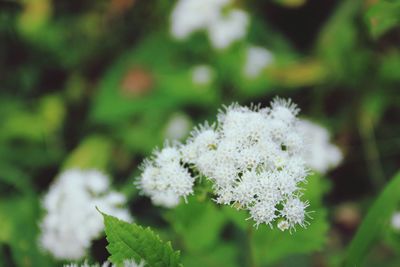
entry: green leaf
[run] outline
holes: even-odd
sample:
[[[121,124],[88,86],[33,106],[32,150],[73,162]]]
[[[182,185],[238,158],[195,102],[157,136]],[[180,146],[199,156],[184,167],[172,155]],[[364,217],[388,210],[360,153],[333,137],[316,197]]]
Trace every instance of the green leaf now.
[[[199,103],[208,104],[215,103],[218,90],[215,85],[205,86],[198,86],[192,83],[191,68],[194,64],[186,61],[182,56],[182,51],[164,34],[155,33],[146,38],[136,47],[122,55],[109,69],[99,84],[98,92],[94,98],[90,118],[93,123],[103,123],[115,125],[122,124],[134,117],[140,118],[144,114],[151,112],[162,116],[182,105],[194,104],[198,105]]]
[[[400,26],[400,2],[396,1],[379,0],[368,9],[365,15],[365,19],[368,26],[371,34],[374,38],[378,38],[391,29],[396,26]]]
[[[238,248],[232,244],[223,243],[219,243],[218,245],[200,253],[187,254],[183,255],[183,261],[185,266],[196,267],[217,267],[226,266],[233,267],[240,266],[238,262]]]
[[[398,193],[400,186],[400,173],[399,171],[386,187],[369,210],[366,216],[353,239],[349,245],[345,262],[345,266],[353,267],[356,266],[362,266],[363,261],[369,250],[383,231],[387,228],[390,222],[390,218],[400,200],[400,194]]]
[[[220,238],[222,228],[226,222],[223,212],[217,208],[215,204],[210,201],[204,202],[200,202],[195,199],[195,197],[190,197],[187,204],[183,204],[168,212],[166,216],[171,225],[183,240],[185,247],[188,251],[203,251],[208,249],[217,243]]]
[[[302,6],[308,1],[306,0],[275,0],[273,1],[285,7],[292,8],[297,8]]]
[[[170,242],[165,243],[160,240],[159,236],[154,233],[150,228],[144,228],[138,225],[125,222],[103,213],[106,236],[109,243],[107,249],[111,255],[108,259],[115,264],[121,264],[126,260],[133,259],[137,262],[144,260],[148,266],[154,267],[158,266],[163,267],[183,266],[180,263],[180,252],[173,250]]]
[[[316,50],[319,57],[327,69],[326,73],[334,80],[340,80],[353,85],[358,85],[361,79],[363,79],[368,67],[369,53],[363,46],[361,41],[360,31],[357,24],[357,20],[363,1],[359,0],[341,1],[336,10],[323,27],[318,38],[316,45]]]
[[[77,168],[77,167],[85,169],[90,168],[94,168],[102,170],[106,169],[112,155],[112,142],[108,138],[101,136],[97,135],[93,135],[88,137],[80,143],[78,147],[74,149],[65,162],[63,167],[64,169],[73,168]]]
[[[10,100],[6,100],[11,103],[1,102],[1,105],[6,105],[0,110],[1,118],[1,126],[0,139],[1,141],[5,140],[20,139],[28,141],[41,143],[45,141],[56,139],[59,131],[64,121],[65,113],[65,108],[62,99],[56,95],[43,96],[39,101],[34,101],[35,108],[30,108],[29,105]]]
[[[45,267],[50,266],[54,266],[54,262],[44,252],[40,250],[38,243],[38,238],[37,233],[39,232],[38,225],[40,210],[39,200],[37,195],[31,194],[26,194],[20,197],[11,197],[0,199],[0,244],[3,243],[10,246],[12,255],[12,259],[16,266],[24,266],[26,267],[41,266]]]

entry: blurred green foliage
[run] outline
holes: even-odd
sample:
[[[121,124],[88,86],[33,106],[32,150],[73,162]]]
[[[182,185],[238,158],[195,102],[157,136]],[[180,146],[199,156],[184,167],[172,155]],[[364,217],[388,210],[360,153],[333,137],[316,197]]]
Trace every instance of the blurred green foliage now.
[[[400,266],[400,233],[388,228],[381,229],[384,233],[378,235],[375,215],[387,223],[393,209],[400,206],[394,188],[384,192],[369,212],[354,240],[349,243],[360,222],[356,220],[341,221],[334,210],[343,203],[353,202],[357,208],[354,212],[363,218],[375,196],[398,170],[400,163],[400,1],[378,0],[316,1],[286,0],[264,1],[234,1],[251,13],[252,25],[246,38],[223,51],[213,51],[203,33],[197,33],[186,42],[177,42],[170,37],[168,27],[173,1],[150,1],[128,0],[94,1],[4,0],[0,4],[0,266],[59,266],[64,262],[57,262],[39,248],[37,241],[40,219],[43,215],[40,205],[41,198],[59,172],[69,167],[96,168],[109,172],[113,178],[113,185],[129,196],[129,206],[138,224],[150,226],[165,240],[171,240],[174,248],[181,250],[181,262],[187,266],[341,266],[346,258],[355,263],[365,257],[364,266]],[[152,206],[146,198],[138,194],[132,183],[142,159],[167,138],[165,130],[174,113],[186,114],[193,125],[213,117],[220,106],[231,102],[267,104],[275,95],[292,98],[302,109],[301,115],[320,122],[328,128],[345,154],[343,166],[324,176],[314,173],[306,186],[304,198],[310,200],[312,213],[309,227],[290,234],[263,226],[253,229],[246,213],[231,207],[221,207],[213,203],[208,184],[199,184],[201,193],[169,211]],[[257,79],[248,79],[242,72],[249,43],[265,47],[274,54],[275,62]],[[200,63],[214,67],[213,81],[203,86],[192,83],[192,67]],[[88,256],[89,260],[101,261],[109,257],[105,251],[93,249]],[[310,25],[314,26],[311,35],[307,35]],[[369,248],[362,250],[360,244]]]

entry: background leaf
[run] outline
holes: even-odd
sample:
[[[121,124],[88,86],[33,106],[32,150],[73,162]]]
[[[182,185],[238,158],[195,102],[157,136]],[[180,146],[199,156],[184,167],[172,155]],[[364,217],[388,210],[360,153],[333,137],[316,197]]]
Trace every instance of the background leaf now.
[[[362,266],[363,262],[368,254],[369,250],[384,229],[389,227],[390,219],[397,206],[400,201],[400,196],[399,192],[400,186],[400,173],[397,173],[376,200],[368,212],[348,248],[345,264],[346,267]]]

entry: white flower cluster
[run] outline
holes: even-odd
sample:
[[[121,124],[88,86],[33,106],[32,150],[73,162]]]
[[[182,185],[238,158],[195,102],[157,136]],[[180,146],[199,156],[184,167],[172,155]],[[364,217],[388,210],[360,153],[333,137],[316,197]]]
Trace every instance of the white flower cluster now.
[[[167,207],[175,207],[179,202],[180,197],[184,197],[184,198],[193,192],[194,179],[186,168],[182,165],[181,158],[181,154],[177,146],[173,146],[167,145],[163,150],[154,152],[153,158],[145,161],[142,167],[143,171],[141,176],[136,185],[141,189],[143,193],[151,197],[152,201],[155,205],[159,205]]]
[[[200,30],[207,30],[210,41],[214,48],[219,49],[223,49],[227,47],[232,43],[246,36],[249,19],[247,13],[242,10],[234,8],[226,8],[231,4],[232,0],[179,0],[176,5],[171,15],[171,32],[172,36],[178,39],[185,39],[190,36],[193,32]]]
[[[334,168],[342,161],[343,157],[342,153],[339,148],[334,145],[330,143],[330,136],[328,130],[314,123],[307,120],[301,119],[299,122],[299,128],[305,137],[307,144],[303,153],[304,158],[307,166],[313,170],[317,171],[321,173],[326,173],[330,169]]]
[[[305,227],[305,221],[307,202],[300,201],[300,184],[305,181],[307,173],[301,152],[303,148],[303,138],[298,130],[298,121],[296,117],[298,110],[294,104],[277,98],[271,105],[271,108],[261,108],[257,107],[249,108],[240,106],[235,104],[228,107],[225,112],[220,113],[215,127],[204,126],[195,131],[188,143],[182,150],[184,161],[195,164],[199,171],[213,181],[218,203],[235,205],[249,210],[251,217],[258,225],[264,223],[270,225],[277,219],[282,218],[286,224],[279,224],[281,229],[292,228],[297,224]]]
[[[106,261],[102,265],[96,264],[91,265],[86,262],[80,265],[73,263],[65,265],[63,266],[66,267],[115,267],[117,266]],[[145,261],[142,260],[138,265],[134,260],[125,260],[122,266],[125,267],[144,267],[145,265]]]
[[[255,225],[264,224],[272,226],[273,222],[279,221],[278,226],[281,230],[292,229],[297,225],[305,227],[307,214],[306,209],[309,204],[300,200],[301,195],[301,185],[305,180],[308,174],[303,157],[304,146],[302,133],[299,129],[299,122],[296,116],[299,110],[290,100],[275,99],[271,104],[271,108],[245,107],[234,104],[226,108],[224,112],[219,113],[216,124],[211,126],[206,124],[194,129],[186,145],[168,146],[161,152],[157,152],[153,160],[145,163],[143,173],[138,183],[143,192],[151,197],[154,203],[171,207],[178,204],[180,195],[184,197],[193,192],[192,188],[194,180],[185,166],[194,166],[200,174],[205,176],[212,181],[218,203],[230,205],[249,210],[251,218],[255,221]]]
[[[127,221],[131,221],[131,217],[127,211],[118,207],[126,203],[125,196],[114,191],[109,191],[109,182],[108,177],[96,170],[85,170],[71,169],[63,172],[51,186],[49,191],[45,196],[43,200],[43,206],[46,212],[47,212],[41,223],[41,230],[40,243],[43,248],[51,253],[55,258],[76,260],[81,258],[85,255],[85,251],[89,248],[93,239],[99,236],[104,227],[102,216],[96,209],[96,206],[102,211]]]

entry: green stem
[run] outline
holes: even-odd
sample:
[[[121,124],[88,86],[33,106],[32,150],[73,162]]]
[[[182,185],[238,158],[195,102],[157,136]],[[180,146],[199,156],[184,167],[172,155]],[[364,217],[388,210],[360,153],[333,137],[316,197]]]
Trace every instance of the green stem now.
[[[385,183],[385,177],[380,161],[380,157],[378,148],[376,142],[374,131],[374,127],[372,122],[370,118],[366,116],[361,116],[360,121],[360,125],[359,129],[363,144],[365,152],[367,163],[367,167],[373,183],[376,188],[381,188]]]
[[[254,247],[253,244],[252,240],[253,238],[253,227],[250,223],[249,225],[246,232],[247,240],[247,246],[248,262],[248,266],[251,267],[257,267],[258,265],[256,264]]]

